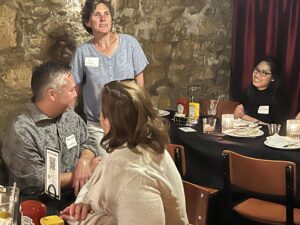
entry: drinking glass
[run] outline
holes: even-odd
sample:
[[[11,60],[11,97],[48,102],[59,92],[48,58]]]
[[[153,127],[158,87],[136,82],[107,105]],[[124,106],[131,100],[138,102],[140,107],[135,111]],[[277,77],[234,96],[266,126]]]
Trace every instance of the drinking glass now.
[[[268,124],[268,129],[270,137],[271,136],[275,134],[279,134],[281,127],[281,125],[279,124]]]
[[[217,100],[209,100],[209,109],[207,110],[207,114],[211,116],[215,116],[217,111]]]
[[[3,225],[17,225],[18,212],[19,196],[19,189],[16,187],[6,187],[0,186],[0,224]]]
[[[205,117],[207,118],[202,118],[203,132],[204,133],[213,133],[215,130],[216,121],[217,119],[213,117]]]
[[[222,132],[224,132],[226,130],[233,128],[234,116],[233,114],[222,114],[222,119],[221,123],[222,127]]]
[[[296,140],[300,140],[300,120],[290,119],[292,120],[287,120],[286,131],[286,135]]]

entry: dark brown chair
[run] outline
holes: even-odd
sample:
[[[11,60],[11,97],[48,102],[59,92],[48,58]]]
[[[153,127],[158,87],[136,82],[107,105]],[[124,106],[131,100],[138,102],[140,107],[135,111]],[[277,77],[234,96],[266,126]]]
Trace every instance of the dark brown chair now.
[[[228,150],[224,150],[222,155],[224,168],[224,190],[225,196],[224,201],[229,213],[233,210],[233,211],[246,218],[254,221],[266,224],[286,224],[290,225],[295,224],[300,224],[300,209],[293,207],[294,201],[294,197],[296,193],[296,164],[290,161],[268,160],[253,158],[242,155]],[[238,191],[245,190],[250,197],[237,204],[231,204],[231,193]],[[230,222],[230,216],[227,217],[227,222]]]
[[[209,190],[189,182],[185,181],[183,181],[184,190],[185,194],[186,204],[188,218],[190,223],[194,225],[206,225],[208,208],[209,197],[210,193]]]
[[[220,190],[208,187],[207,187],[185,181],[183,181],[185,192],[188,218],[191,224],[196,225],[198,224],[205,225],[207,220],[208,204],[210,196],[215,196]],[[168,151],[173,159],[178,170],[183,179],[186,174],[186,168],[185,153],[184,146],[176,144],[167,144],[166,147]],[[198,198],[202,196],[204,198]]]
[[[234,101],[226,100],[219,100],[217,107],[217,112],[216,116],[217,118],[221,118],[222,116],[222,114],[233,114],[234,110],[239,103]],[[209,108],[210,100],[208,99],[203,99],[201,100],[200,101],[200,112],[201,116],[208,116],[207,111]]]
[[[167,144],[166,148],[173,159],[178,170],[181,176],[184,178],[186,174],[186,166],[185,153],[184,146],[176,144]],[[218,192],[220,190],[212,188],[199,185],[197,185],[203,187],[204,189],[208,189],[210,192],[210,194],[214,194]]]
[[[184,177],[186,174],[186,164],[184,148],[182,145],[171,144],[167,144],[166,148],[174,161],[177,168],[181,176]]]

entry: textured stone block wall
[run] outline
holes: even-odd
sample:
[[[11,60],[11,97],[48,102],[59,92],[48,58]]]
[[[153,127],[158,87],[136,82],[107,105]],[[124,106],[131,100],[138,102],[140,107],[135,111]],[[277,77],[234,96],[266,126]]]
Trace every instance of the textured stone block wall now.
[[[232,7],[231,0],[112,0],[115,10],[115,27],[117,31],[134,35],[140,42],[150,63],[145,72],[145,84],[158,108],[175,108],[176,100],[179,96],[187,96],[187,85],[199,85],[200,89],[195,94],[196,98],[215,98],[221,94],[228,97],[231,50],[231,29]],[[0,0],[0,104],[0,140],[10,120],[23,106],[30,98],[30,83],[31,71],[34,66],[46,60],[59,60],[68,63],[76,46],[89,38],[82,26],[80,16],[81,6],[85,0]]]

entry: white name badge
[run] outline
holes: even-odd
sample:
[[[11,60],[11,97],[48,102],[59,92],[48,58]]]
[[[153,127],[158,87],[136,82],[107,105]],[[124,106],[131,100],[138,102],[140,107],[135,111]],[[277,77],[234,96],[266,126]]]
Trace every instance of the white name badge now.
[[[269,114],[269,106],[267,105],[262,105],[260,106],[259,106],[258,110],[258,114]]]
[[[70,148],[77,146],[77,144],[76,139],[74,134],[71,135],[67,137],[66,138],[66,145],[68,149],[72,149]]]
[[[97,57],[86,57],[85,60],[85,66],[90,67],[99,67],[99,58]]]
[[[47,148],[46,151],[46,167],[45,186],[45,193],[52,197],[60,200],[61,196],[60,176],[61,155],[59,151],[53,149]]]

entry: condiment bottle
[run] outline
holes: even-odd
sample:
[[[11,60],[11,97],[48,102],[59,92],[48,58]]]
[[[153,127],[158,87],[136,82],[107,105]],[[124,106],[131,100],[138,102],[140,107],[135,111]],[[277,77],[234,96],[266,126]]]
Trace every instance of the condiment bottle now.
[[[41,218],[46,216],[46,205],[38,201],[34,200],[26,200],[22,202],[21,201],[20,207],[21,221],[21,225],[40,225],[40,220]]]
[[[189,118],[191,119],[191,123],[193,124],[197,124],[199,116],[200,110],[200,104],[196,102],[190,102],[189,105]]]
[[[197,124],[200,113],[200,105],[199,103],[194,101],[194,92],[200,89],[200,87],[196,86],[190,86],[189,89],[189,124]]]
[[[180,114],[184,114],[186,116],[188,113],[188,107],[189,109],[188,103],[188,99],[184,97],[180,97],[182,98],[178,98],[177,101],[177,112]]]

